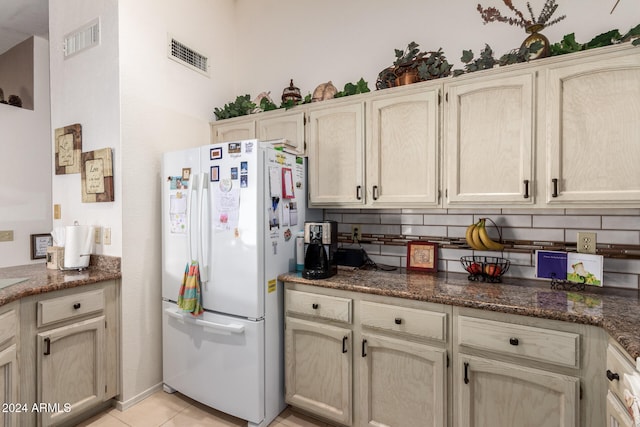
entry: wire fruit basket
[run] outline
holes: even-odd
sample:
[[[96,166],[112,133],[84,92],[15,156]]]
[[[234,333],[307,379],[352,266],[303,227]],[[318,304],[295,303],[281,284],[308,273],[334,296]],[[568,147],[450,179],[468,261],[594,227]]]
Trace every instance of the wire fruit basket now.
[[[501,281],[501,276],[507,272],[510,266],[510,261],[506,258],[486,256],[480,256],[475,255],[471,256],[464,256],[460,258],[461,263],[464,269],[469,273],[468,280],[475,281],[483,281],[496,283]]]

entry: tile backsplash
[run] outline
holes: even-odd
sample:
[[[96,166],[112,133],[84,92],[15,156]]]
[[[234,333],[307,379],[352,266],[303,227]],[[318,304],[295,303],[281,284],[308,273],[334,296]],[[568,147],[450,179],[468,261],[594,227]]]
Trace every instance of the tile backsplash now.
[[[411,240],[433,240],[439,242],[438,267],[439,271],[464,272],[459,260],[461,256],[474,254],[464,243],[464,236],[467,226],[482,217],[487,217],[494,221],[498,227],[488,226],[489,234],[497,240],[499,229],[508,247],[503,255],[511,261],[511,267],[505,276],[527,278],[535,278],[535,267],[534,252],[536,248],[567,250],[575,250],[578,231],[597,232],[597,252],[604,255],[604,286],[640,290],[640,209],[547,209],[543,210],[503,209],[388,209],[381,210],[325,209],[324,219],[337,221],[340,245],[344,247],[358,246],[351,241],[351,225],[359,225],[363,236],[361,245],[375,263],[399,267],[406,267],[406,243]],[[496,256],[495,252],[486,254]]]

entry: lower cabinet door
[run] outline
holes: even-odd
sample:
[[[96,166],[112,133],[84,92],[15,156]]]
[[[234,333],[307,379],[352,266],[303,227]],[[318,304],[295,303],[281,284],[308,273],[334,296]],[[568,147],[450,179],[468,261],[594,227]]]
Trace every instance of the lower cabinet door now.
[[[42,426],[57,424],[80,413],[85,409],[103,401],[105,389],[105,316],[93,318],[37,334],[37,401],[48,406],[37,411]]]
[[[0,427],[12,427],[17,425],[16,415],[19,411],[13,406],[18,404],[18,394],[17,390],[18,385],[17,378],[17,346],[14,344],[0,352],[0,402],[3,406],[3,410],[0,414]]]
[[[286,401],[292,405],[345,425],[352,425],[352,330],[295,318],[287,317],[285,336],[285,367]]]
[[[417,343],[370,334],[362,334],[360,354],[355,356],[359,361],[360,385],[361,425],[380,427],[386,426],[401,427],[439,427],[447,425],[446,414],[447,391],[446,386],[446,350]]]
[[[579,427],[579,382],[578,378],[489,359],[484,359],[460,354],[454,374],[455,408],[459,427]]]

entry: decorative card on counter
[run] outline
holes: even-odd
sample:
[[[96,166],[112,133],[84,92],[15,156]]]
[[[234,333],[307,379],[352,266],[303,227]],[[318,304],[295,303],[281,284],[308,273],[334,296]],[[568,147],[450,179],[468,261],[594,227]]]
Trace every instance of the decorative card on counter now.
[[[567,254],[567,268],[566,272],[567,280],[572,282],[601,287],[603,286],[603,256],[597,255],[571,252]]]
[[[541,278],[546,278],[560,280],[566,280],[567,276],[567,253],[559,251],[552,251],[536,250],[536,277]]]

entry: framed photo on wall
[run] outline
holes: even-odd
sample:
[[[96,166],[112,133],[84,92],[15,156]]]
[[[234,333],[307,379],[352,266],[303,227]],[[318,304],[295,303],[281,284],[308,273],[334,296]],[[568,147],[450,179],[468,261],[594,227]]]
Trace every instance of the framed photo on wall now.
[[[426,242],[413,241],[408,243],[407,248],[407,270],[421,271],[426,272],[437,272],[437,244]]]

